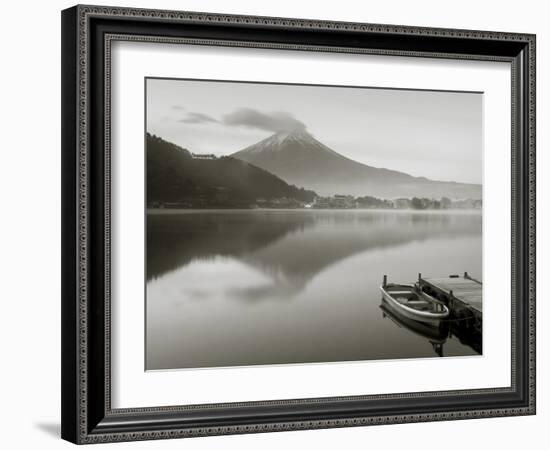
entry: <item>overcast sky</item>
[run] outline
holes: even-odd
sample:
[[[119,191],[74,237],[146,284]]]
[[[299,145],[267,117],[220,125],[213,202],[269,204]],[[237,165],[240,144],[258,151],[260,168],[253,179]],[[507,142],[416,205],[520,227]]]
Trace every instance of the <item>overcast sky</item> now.
[[[482,171],[482,94],[381,89],[199,81],[147,79],[147,131],[197,153],[232,154],[277,132],[297,128],[305,129],[330,148],[354,160],[376,167],[383,167],[437,180],[481,183]]]

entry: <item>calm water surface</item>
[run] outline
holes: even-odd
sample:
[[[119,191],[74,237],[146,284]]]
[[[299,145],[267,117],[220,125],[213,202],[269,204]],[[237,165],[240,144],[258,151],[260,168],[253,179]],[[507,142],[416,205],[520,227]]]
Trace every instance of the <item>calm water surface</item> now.
[[[160,369],[362,360],[474,355],[479,353],[445,330],[434,331],[403,322],[382,308],[380,285],[384,273],[391,282],[412,282],[419,272],[431,277],[468,272],[476,278],[482,279],[481,214],[476,212],[433,212],[334,210],[309,211],[302,210],[149,211],[147,217],[146,369]]]

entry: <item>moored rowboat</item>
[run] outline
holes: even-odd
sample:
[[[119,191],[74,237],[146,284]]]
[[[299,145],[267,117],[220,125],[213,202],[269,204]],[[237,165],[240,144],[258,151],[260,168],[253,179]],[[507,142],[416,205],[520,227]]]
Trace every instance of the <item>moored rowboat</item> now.
[[[446,321],[439,322],[437,324],[423,322],[405,317],[397,312],[394,308],[389,305],[387,301],[383,300],[380,305],[380,308],[384,319],[389,319],[399,327],[407,330],[413,334],[428,340],[431,344],[444,344],[449,337],[450,329],[450,323]]]
[[[404,316],[411,319],[424,322],[432,323],[445,318],[449,316],[449,308],[445,305],[419,289],[416,285],[408,284],[383,284],[380,288],[384,298],[395,310]]]

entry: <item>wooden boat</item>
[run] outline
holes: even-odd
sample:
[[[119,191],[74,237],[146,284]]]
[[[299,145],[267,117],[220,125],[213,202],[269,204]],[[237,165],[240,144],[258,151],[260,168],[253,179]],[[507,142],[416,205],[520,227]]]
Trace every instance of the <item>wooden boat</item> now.
[[[435,326],[434,324],[422,322],[408,318],[397,312],[396,309],[390,306],[387,301],[382,301],[380,307],[384,319],[388,319],[390,320],[399,327],[407,330],[414,334],[427,340],[431,343],[444,344],[450,335],[450,322],[441,321]]]
[[[432,323],[436,322],[449,316],[449,309],[442,303],[419,289],[418,286],[411,284],[392,284],[388,283],[380,286],[384,300],[400,314],[407,318],[423,322]]]

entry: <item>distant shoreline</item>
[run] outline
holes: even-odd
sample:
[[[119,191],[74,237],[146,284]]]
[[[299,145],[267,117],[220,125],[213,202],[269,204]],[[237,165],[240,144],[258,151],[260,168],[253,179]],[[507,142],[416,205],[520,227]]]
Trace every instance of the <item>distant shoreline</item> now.
[[[230,208],[146,208],[146,213],[153,215],[187,214],[208,213],[240,213],[245,212],[249,213],[254,212],[276,212],[297,213],[301,212],[314,213],[327,213],[338,212],[342,213],[365,212],[394,213],[402,214],[406,213],[425,214],[472,214],[482,215],[483,209],[433,209],[429,210],[405,209],[360,208],[353,208],[347,209],[339,208],[325,209],[317,208]]]

